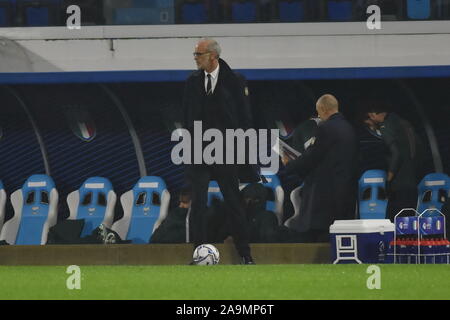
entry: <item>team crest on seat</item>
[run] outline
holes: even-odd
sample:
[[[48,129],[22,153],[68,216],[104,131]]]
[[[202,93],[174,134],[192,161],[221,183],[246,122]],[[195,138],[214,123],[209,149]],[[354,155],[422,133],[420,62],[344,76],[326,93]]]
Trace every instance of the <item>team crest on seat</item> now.
[[[95,124],[89,112],[85,106],[75,105],[66,106],[64,112],[69,125],[72,131],[76,136],[82,140],[87,142],[91,141],[95,138],[96,134],[96,129]]]

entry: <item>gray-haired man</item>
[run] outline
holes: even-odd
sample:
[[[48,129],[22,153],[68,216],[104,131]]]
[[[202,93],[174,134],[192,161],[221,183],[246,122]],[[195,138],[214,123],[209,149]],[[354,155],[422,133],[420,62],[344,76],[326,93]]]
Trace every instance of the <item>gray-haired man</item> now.
[[[220,130],[225,137],[225,130],[241,128],[245,130],[250,127],[251,119],[247,105],[245,89],[240,79],[231,69],[225,61],[220,58],[221,50],[219,44],[214,39],[206,38],[199,41],[195,46],[194,57],[198,70],[192,73],[186,83],[183,103],[185,127],[193,137],[194,121],[202,121],[202,127],[204,131],[212,128]],[[239,167],[235,164],[191,164],[186,166],[186,176],[192,188],[191,218],[194,247],[207,242],[206,231],[206,218],[208,185],[210,180],[216,180],[224,197],[231,223],[234,242],[241,259],[241,264],[254,264],[248,242],[248,234],[245,213],[240,203],[239,188]],[[235,154],[246,150],[235,150]]]

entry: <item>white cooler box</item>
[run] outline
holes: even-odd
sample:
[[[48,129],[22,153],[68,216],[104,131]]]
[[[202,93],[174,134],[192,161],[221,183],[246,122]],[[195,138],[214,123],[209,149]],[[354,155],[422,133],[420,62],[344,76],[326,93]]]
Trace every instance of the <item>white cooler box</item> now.
[[[388,219],[360,219],[358,220],[336,220],[330,227],[330,232],[331,254],[333,264],[342,263],[386,263],[386,254],[390,243],[394,237],[394,224]]]

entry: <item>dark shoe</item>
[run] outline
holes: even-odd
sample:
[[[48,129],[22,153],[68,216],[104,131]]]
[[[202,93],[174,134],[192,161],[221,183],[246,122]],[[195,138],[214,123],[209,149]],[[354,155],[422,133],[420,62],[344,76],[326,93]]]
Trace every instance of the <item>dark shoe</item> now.
[[[251,256],[242,256],[241,259],[241,264],[246,265],[255,265],[255,263],[252,258]]]

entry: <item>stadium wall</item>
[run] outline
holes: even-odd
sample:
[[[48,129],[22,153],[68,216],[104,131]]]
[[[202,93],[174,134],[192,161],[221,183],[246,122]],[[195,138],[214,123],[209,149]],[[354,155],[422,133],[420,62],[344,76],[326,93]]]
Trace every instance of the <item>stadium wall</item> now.
[[[403,22],[382,22],[382,30],[368,30],[365,22],[335,23],[285,23],[221,25],[125,26],[95,26],[83,27],[79,30],[70,30],[64,27],[28,28],[8,28],[0,30],[0,52],[2,59],[0,66],[0,83],[9,83],[149,81],[183,81],[194,67],[192,53],[195,42],[201,36],[211,36],[219,40],[223,49],[223,56],[233,68],[241,70],[250,80],[290,79],[386,78],[407,77],[438,77],[450,75],[450,21],[407,21]]]

